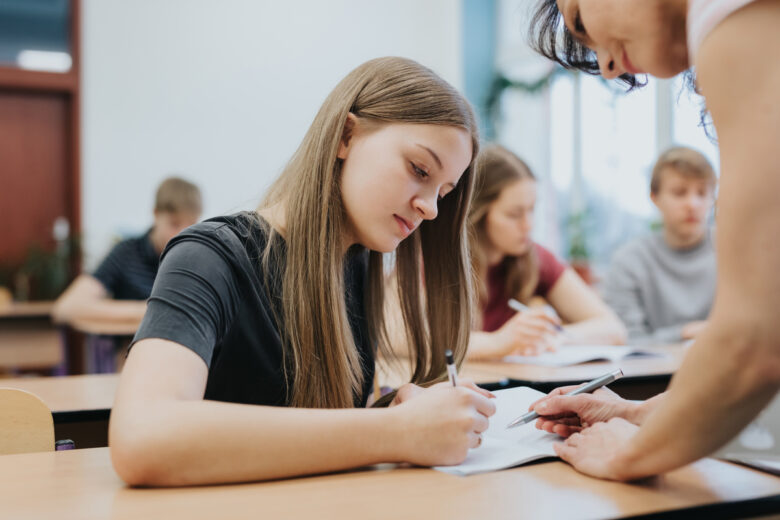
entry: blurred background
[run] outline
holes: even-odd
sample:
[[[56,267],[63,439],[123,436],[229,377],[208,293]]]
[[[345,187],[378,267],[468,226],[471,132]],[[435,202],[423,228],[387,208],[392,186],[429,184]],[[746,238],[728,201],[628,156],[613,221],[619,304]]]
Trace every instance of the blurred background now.
[[[622,87],[594,77],[566,72],[536,56],[527,46],[524,31],[530,3],[522,0],[331,1],[179,0],[0,0],[0,212],[4,225],[0,247],[0,282],[17,300],[54,298],[79,269],[91,270],[119,238],[141,233],[149,227],[154,191],[160,180],[175,173],[197,183],[204,192],[204,218],[254,207],[300,141],[322,100],[342,76],[365,60],[384,55],[407,56],[429,66],[465,93],[479,113],[484,138],[498,141],[525,158],[540,180],[535,239],[566,259],[589,264],[598,279],[616,245],[650,228],[656,216],[647,195],[649,171],[658,152],[675,143],[698,147],[717,165],[717,150],[699,125],[700,100],[683,87],[681,80],[649,81],[645,87],[627,96]]]

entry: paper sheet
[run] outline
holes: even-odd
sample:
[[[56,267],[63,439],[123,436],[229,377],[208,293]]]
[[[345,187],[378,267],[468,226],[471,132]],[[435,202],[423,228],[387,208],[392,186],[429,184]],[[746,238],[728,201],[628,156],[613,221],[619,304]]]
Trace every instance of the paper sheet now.
[[[556,352],[546,352],[536,356],[508,356],[502,359],[506,362],[528,364],[541,366],[556,367],[568,366],[595,361],[617,361],[632,357],[664,357],[663,353],[647,348],[642,349],[628,346],[592,345],[568,345],[559,347]]]
[[[555,457],[553,443],[562,439],[558,436],[535,429],[534,422],[506,430],[507,424],[527,411],[530,404],[547,394],[525,387],[519,387],[511,389],[496,391],[496,414],[490,418],[489,428],[484,432],[481,446],[470,450],[464,462],[456,466],[438,466],[433,469],[453,474],[466,475],[488,472],[515,466],[545,457]]]

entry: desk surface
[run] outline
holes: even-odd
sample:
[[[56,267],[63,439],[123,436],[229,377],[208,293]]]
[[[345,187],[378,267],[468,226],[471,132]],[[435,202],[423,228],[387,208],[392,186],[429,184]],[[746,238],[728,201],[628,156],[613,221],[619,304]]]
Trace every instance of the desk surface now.
[[[391,466],[322,476],[261,483],[172,489],[128,489],[112,469],[107,447],[72,451],[3,456],[0,460],[0,491],[4,515],[9,518],[116,519],[148,517],[195,520],[202,518],[313,518],[324,519],[381,518],[470,519],[481,518],[615,518],[720,504],[712,507],[727,508],[726,504],[780,495],[780,478],[728,463],[707,459],[667,475],[632,484],[602,481],[583,476],[561,462],[549,462],[470,477],[458,477],[422,468],[395,469]],[[744,516],[746,505],[737,505]]]
[[[19,318],[49,318],[54,301],[36,301],[34,302],[12,302],[7,305],[0,305],[0,319]]]
[[[664,357],[652,358],[629,358],[616,362],[595,362],[563,367],[545,367],[515,363],[495,362],[481,362],[476,364],[482,372],[487,372],[503,376],[516,383],[532,384],[537,383],[551,383],[580,382],[595,378],[617,368],[621,368],[624,373],[624,379],[639,378],[658,376],[670,376],[678,369],[684,357],[686,348],[681,344],[655,347],[651,349],[664,353]]]
[[[111,409],[115,396],[119,378],[118,374],[95,374],[87,375],[54,377],[14,378],[0,379],[0,387],[10,387],[28,391],[40,397],[54,413],[64,413],[106,411]]]
[[[134,336],[140,324],[141,323],[130,321],[125,321],[109,322],[102,320],[76,320],[69,323],[69,326],[75,330],[86,334],[112,336]]]

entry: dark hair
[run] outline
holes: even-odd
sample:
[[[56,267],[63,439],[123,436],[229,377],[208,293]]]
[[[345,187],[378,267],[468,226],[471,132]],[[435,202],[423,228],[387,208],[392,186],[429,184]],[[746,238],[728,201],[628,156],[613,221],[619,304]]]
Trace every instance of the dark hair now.
[[[600,75],[600,70],[595,52],[584,45],[575,37],[571,33],[563,22],[563,17],[557,6],[556,0],[539,0],[531,21],[528,36],[530,46],[540,54],[568,69],[576,69],[592,75]],[[644,86],[647,82],[640,82],[633,74],[624,73],[617,78],[631,89]]]

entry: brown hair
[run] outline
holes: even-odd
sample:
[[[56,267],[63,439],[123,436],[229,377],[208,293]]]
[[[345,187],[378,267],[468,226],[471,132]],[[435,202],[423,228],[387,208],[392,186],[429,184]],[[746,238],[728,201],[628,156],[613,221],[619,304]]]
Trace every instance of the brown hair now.
[[[713,167],[703,154],[693,149],[685,147],[673,147],[662,153],[657,160],[653,168],[650,185],[651,194],[657,194],[660,190],[661,182],[665,171],[670,168],[687,178],[704,179],[714,188],[717,182]]]
[[[201,193],[199,189],[196,185],[181,178],[175,177],[169,177],[162,182],[159,186],[156,193],[154,211],[166,213],[190,213],[199,216],[202,212],[202,202]]]
[[[526,179],[535,180],[536,178],[526,163],[511,151],[499,145],[491,145],[482,151],[478,159],[478,168],[480,176],[475,186],[475,191],[469,215],[471,226],[470,240],[474,282],[477,288],[478,308],[482,310],[487,303],[487,268],[484,251],[487,238],[486,225],[486,218],[492,204],[497,200],[504,189],[518,181]],[[518,257],[508,257],[504,259],[507,271],[507,282],[505,288],[507,298],[513,297],[527,302],[533,294],[539,278],[538,260],[534,248],[530,248],[526,254]],[[481,313],[477,313],[475,326],[481,326]]]
[[[412,382],[423,384],[444,379],[446,371],[444,350],[451,347],[459,365],[465,356],[471,312],[471,290],[468,259],[467,215],[473,184],[473,163],[478,151],[477,125],[470,104],[451,86],[432,71],[408,59],[390,57],[371,60],[351,71],[327,97],[300,145],[263,202],[262,208],[284,202],[287,254],[282,277],[282,316],[278,318],[285,347],[284,364],[286,372],[293,376],[290,401],[293,406],[325,408],[353,406],[353,396],[363,385],[360,360],[348,322],[344,298],[342,237],[346,224],[340,189],[341,161],[336,157],[348,114],[375,123],[414,123],[460,127],[471,133],[472,159],[454,190],[440,202],[438,219],[426,221],[396,248],[395,257],[398,294],[413,364]],[[368,288],[365,301],[370,338],[384,354],[393,360],[384,319],[384,269],[382,253],[369,252]],[[279,234],[272,229],[262,262],[272,262],[271,249],[281,246]],[[312,244],[317,244],[317,253],[312,255]]]

